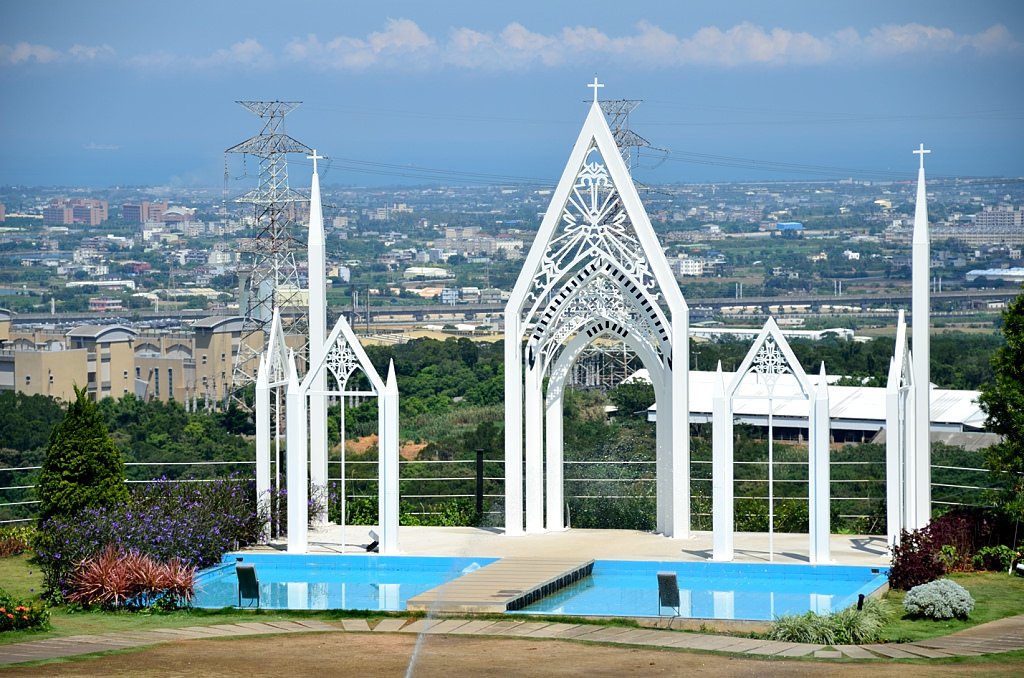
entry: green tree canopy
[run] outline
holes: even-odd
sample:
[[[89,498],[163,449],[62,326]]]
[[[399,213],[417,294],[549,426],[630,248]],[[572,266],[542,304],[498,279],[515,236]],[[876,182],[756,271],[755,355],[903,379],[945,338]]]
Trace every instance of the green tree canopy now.
[[[128,500],[128,491],[125,484],[125,468],[120,452],[111,439],[102,415],[96,404],[89,400],[86,389],[76,389],[76,399],[69,404],[65,417],[52,431],[39,480],[38,493],[41,503],[40,520],[54,515],[71,516],[86,508],[117,505]]]
[[[979,403],[988,416],[987,423],[988,430],[1003,435],[1003,441],[989,449],[986,459],[987,466],[994,472],[1003,475],[1010,485],[1009,496],[1001,497],[1000,502],[1005,508],[1018,516],[1024,516],[1024,294],[1020,294],[1008,307],[1004,313],[1002,330],[1007,345],[997,350],[992,360],[995,381],[983,387]]]

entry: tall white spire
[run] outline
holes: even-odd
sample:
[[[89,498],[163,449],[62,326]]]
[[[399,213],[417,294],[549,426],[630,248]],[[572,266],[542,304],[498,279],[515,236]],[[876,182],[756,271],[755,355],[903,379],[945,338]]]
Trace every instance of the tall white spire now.
[[[313,160],[311,187],[308,244],[308,279],[309,291],[308,300],[309,358],[311,367],[318,365],[322,356],[327,323],[325,239],[317,161],[323,158],[314,150],[309,159]],[[326,488],[328,475],[327,467],[327,399],[323,393],[326,389],[326,371],[320,369],[311,385],[309,398],[310,418],[310,482],[315,487]],[[317,523],[325,522],[326,515],[317,516]]]
[[[915,505],[911,507],[910,523],[916,527],[924,527],[930,519],[931,509],[930,472],[930,253],[924,157],[929,152],[922,143],[914,153],[920,156],[912,245],[912,314],[914,421],[914,447],[912,468],[907,469],[913,476],[907,480],[914,483]]]

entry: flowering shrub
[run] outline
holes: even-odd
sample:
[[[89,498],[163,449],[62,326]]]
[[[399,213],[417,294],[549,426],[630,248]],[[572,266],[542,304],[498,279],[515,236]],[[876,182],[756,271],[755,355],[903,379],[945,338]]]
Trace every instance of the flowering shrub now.
[[[32,603],[12,598],[6,591],[0,588],[0,632],[15,630],[47,628],[49,621],[49,611],[44,605],[37,603]]]
[[[909,615],[924,617],[937,620],[955,618],[965,619],[973,609],[974,601],[969,592],[964,588],[951,580],[941,579],[914,587],[906,595],[903,602],[904,609]]]
[[[48,593],[55,599],[68,592],[68,581],[82,562],[111,545],[121,552],[134,551],[166,564],[177,558],[185,565],[201,568],[217,563],[225,552],[255,541],[264,521],[255,513],[254,490],[251,483],[226,480],[198,483],[157,482],[136,490],[127,505],[86,509],[72,519],[56,516],[42,522],[34,545]]]
[[[17,555],[29,549],[34,532],[34,528],[25,526],[20,527],[6,527],[0,528],[0,557],[5,557]]]
[[[149,557],[133,551],[122,552],[111,544],[98,554],[82,562],[68,581],[65,597],[69,602],[90,606],[143,608],[158,605],[166,609],[172,609],[188,604],[193,596],[195,569],[174,558],[166,563],[160,563]]]

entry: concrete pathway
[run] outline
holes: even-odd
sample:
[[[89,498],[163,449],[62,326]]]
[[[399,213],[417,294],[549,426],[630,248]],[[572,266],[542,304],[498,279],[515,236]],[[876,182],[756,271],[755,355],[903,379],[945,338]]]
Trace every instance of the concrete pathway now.
[[[0,645],[0,666],[138,647],[179,640],[267,634],[305,633],[310,632],[438,634],[537,638],[729,653],[756,657],[813,657],[819,659],[847,658],[865,660],[920,659],[972,656],[1024,649],[1024,614],[984,624],[943,637],[911,643],[828,647],[820,645],[783,642],[655,629],[613,627],[589,624],[535,622],[516,618],[501,621],[460,619],[412,619],[390,618],[379,620],[372,626],[364,619],[347,619],[330,623],[313,620],[257,622],[165,629],[113,634],[72,636]]]

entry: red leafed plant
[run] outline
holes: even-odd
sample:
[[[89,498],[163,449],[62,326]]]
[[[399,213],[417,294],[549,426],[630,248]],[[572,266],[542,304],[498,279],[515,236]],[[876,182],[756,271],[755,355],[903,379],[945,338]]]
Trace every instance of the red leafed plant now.
[[[167,563],[160,563],[148,556],[133,551],[121,552],[111,544],[97,555],[82,562],[71,578],[65,597],[68,601],[88,606],[140,608],[156,605],[167,608],[175,608],[191,601],[193,592],[195,569],[175,558]]]

